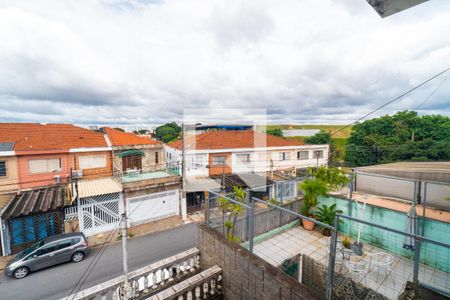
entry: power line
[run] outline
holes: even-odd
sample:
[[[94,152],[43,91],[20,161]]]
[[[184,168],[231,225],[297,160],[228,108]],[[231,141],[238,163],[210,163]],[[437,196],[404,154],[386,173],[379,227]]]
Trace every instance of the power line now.
[[[73,293],[76,290],[75,294],[73,296],[73,300],[84,284],[90,274],[102,256],[106,248],[105,246],[111,241],[113,236],[117,233],[118,229],[119,229],[120,223],[118,223],[105,240],[100,249],[96,254],[91,262],[83,273],[82,275],[70,292],[67,297],[66,300],[70,300],[69,298]],[[137,206],[133,209],[129,215],[131,215],[138,209],[145,199],[144,197],[143,199],[141,199]],[[161,206],[161,208],[150,216],[151,217],[160,212],[162,208]],[[76,288],[80,282],[81,282],[81,284],[77,290]],[[81,281],[84,277],[84,279],[82,282]],[[126,237],[121,237],[124,238],[128,238]]]
[[[392,103],[400,99],[408,94],[424,85],[429,82],[445,73],[450,70],[450,68],[446,68],[446,69],[440,72],[428,79],[417,85],[405,92],[393,99],[389,101],[377,108],[371,111],[355,121],[343,127],[332,133],[331,132],[331,136],[332,136],[341,131],[349,127],[363,119],[372,114]]]
[[[448,79],[449,75],[448,73],[447,76],[441,81],[424,101],[413,109],[413,110],[417,110],[425,104],[436,92],[443,84],[447,79]]]

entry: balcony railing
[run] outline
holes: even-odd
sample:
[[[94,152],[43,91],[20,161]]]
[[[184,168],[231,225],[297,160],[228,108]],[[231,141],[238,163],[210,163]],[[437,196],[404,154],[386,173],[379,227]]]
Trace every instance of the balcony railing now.
[[[131,288],[130,295],[130,299],[149,296],[176,284],[198,272],[200,268],[200,253],[197,248],[193,248],[175,255],[131,272],[128,275],[129,284]],[[82,300],[87,300],[100,299],[105,300],[110,299],[114,300],[122,298],[120,294],[123,289],[123,277],[120,276],[77,293],[61,299]]]
[[[158,165],[146,168],[142,170],[136,169],[132,169],[125,171],[115,170],[113,175],[120,175],[123,183],[133,182],[137,181],[148,180],[166,177],[175,176],[180,176],[180,168],[178,164],[161,164],[163,165]]]
[[[222,294],[222,269],[216,265],[200,273],[189,278],[188,283],[182,282],[147,299],[150,300],[180,300],[203,299],[217,299],[216,297]]]

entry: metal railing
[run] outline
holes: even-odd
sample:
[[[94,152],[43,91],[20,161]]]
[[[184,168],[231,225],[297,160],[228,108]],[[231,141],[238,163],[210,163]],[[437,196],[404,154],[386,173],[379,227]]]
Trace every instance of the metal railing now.
[[[150,296],[175,284],[189,277],[200,270],[200,251],[196,248],[192,248],[171,257],[167,258],[131,272],[128,275],[129,281],[132,287],[129,298],[134,298]],[[75,293],[59,300],[77,300],[110,299],[122,299],[121,295],[123,284],[123,275],[115,278],[87,289]]]
[[[205,220],[208,225],[271,263],[280,266],[283,260],[276,260],[285,247],[298,253],[289,252],[290,258],[300,254],[310,256],[326,266],[325,291],[324,297],[331,299],[338,287],[343,276],[355,281],[361,281],[367,289],[382,294],[387,297],[393,299],[399,295],[408,281],[448,296],[450,295],[450,244],[427,237],[418,232],[412,233],[376,223],[346,215],[337,214],[332,225],[326,224],[298,213],[298,206],[287,206],[253,197],[238,200],[231,194],[224,195],[210,191],[206,204]],[[298,226],[298,220],[312,221],[318,228],[330,230],[331,238],[322,236],[318,231],[308,232]],[[343,240],[348,238],[355,240],[361,233],[362,255],[356,255],[354,250],[343,250]],[[362,277],[354,277],[353,264],[364,266]],[[380,256],[392,259],[392,264],[383,266],[378,261]],[[210,204],[213,200],[232,204],[231,208],[219,204],[213,209]],[[267,225],[262,231],[254,226],[257,222]],[[270,254],[271,247],[276,247],[277,242],[281,246]],[[282,237],[289,241],[281,247]],[[408,240],[411,248],[403,249]],[[345,259],[345,255],[353,255],[351,259]],[[298,230],[292,234],[286,234],[291,230]],[[286,221],[280,223],[282,215]],[[277,240],[273,243],[269,243],[272,238]],[[274,219],[275,214],[281,216]],[[335,281],[336,275],[340,279]]]

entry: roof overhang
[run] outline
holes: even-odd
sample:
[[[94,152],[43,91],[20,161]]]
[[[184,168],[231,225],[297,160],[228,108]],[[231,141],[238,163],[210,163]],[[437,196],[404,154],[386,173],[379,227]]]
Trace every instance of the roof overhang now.
[[[389,16],[410,8],[419,4],[420,4],[425,2],[429,0],[366,0],[382,18]]]
[[[140,155],[144,156],[145,155],[144,151],[136,149],[129,149],[131,150],[127,150],[119,153],[118,156],[121,157],[133,155]]]
[[[198,179],[188,179],[186,182],[186,192],[194,192],[203,191],[216,190],[220,190],[221,186],[219,183],[212,179],[208,178],[202,178]]]
[[[43,213],[60,210],[65,206],[65,203],[68,196],[67,187],[63,185],[56,185],[43,188],[39,188],[20,192],[21,193],[15,195],[7,206],[2,210],[2,217],[12,218],[30,215],[39,213]]]
[[[94,179],[88,180],[82,180],[78,181],[78,197],[83,198],[101,195],[116,193],[122,192],[122,185],[118,180],[111,177],[107,177],[105,178]]]
[[[106,151],[110,151],[113,149],[110,147],[84,147],[80,148],[70,148],[69,151],[70,153],[87,152],[95,152]]]
[[[0,157],[10,156],[14,156],[16,155],[15,152],[16,151],[0,151]]]

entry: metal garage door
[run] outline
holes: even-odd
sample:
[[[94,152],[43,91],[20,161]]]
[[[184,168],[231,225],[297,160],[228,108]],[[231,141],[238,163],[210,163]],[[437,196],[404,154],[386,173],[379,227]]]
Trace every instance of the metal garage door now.
[[[135,225],[157,220],[179,214],[179,190],[171,190],[168,191],[150,194],[138,197],[128,198],[128,207],[129,217],[132,225]]]

